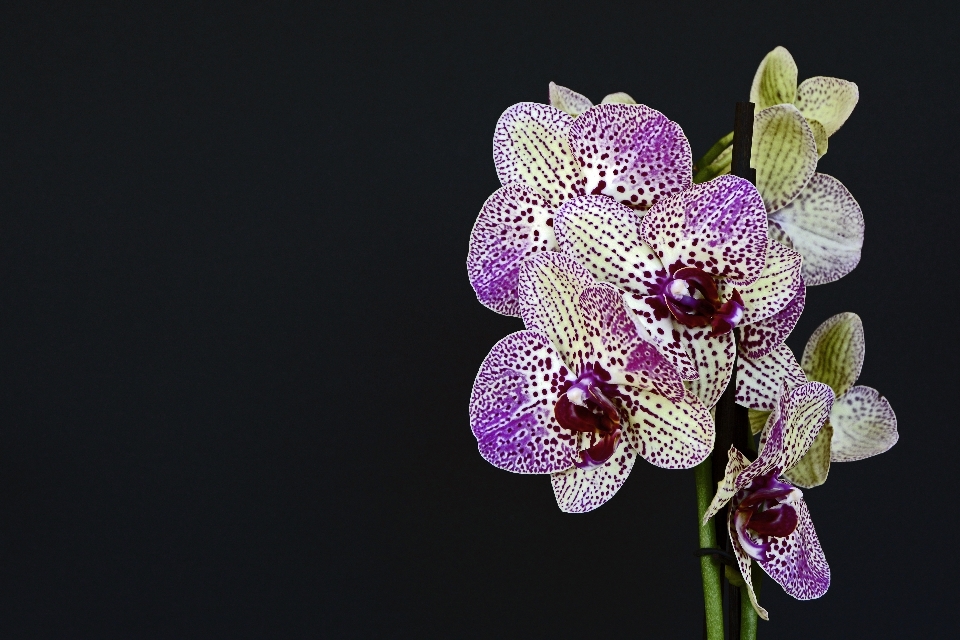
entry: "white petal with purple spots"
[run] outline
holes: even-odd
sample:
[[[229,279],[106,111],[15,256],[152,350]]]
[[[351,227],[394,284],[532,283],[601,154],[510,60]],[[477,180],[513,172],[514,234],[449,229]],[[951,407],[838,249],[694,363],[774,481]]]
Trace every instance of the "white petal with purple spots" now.
[[[725,470],[724,476],[718,484],[717,491],[703,517],[702,524],[704,525],[720,511],[734,496],[738,490],[735,484],[735,480],[741,472],[749,466],[750,462],[741,452],[731,445]]]
[[[859,264],[864,235],[864,223],[861,209],[849,191],[836,179],[825,174],[816,173],[798,196],[793,201],[771,215],[771,236],[779,239],[804,256],[803,274],[809,286],[819,285],[837,280],[853,270]]]
[[[755,477],[775,470],[781,472],[796,465],[811,446],[827,419],[834,399],[832,391],[827,385],[817,382],[808,382],[782,395],[774,412],[761,435],[759,444],[760,452],[756,460],[737,480],[738,488],[744,486]]]
[[[797,279],[794,296],[788,304],[775,314],[767,318],[741,326],[738,344],[739,353],[743,356],[752,359],[761,358],[782,344],[794,329],[804,307],[806,289],[801,278]]]
[[[789,347],[782,343],[759,358],[745,357],[741,352],[738,363],[736,402],[751,409],[770,411],[776,406],[782,384],[791,389],[806,382],[806,378]]]
[[[801,83],[797,89],[796,106],[806,118],[820,122],[828,135],[833,135],[844,123],[852,112],[859,99],[859,92],[858,87],[855,83],[837,78],[817,76],[809,78]]]
[[[705,183],[695,185],[681,193],[667,197],[646,213],[641,222],[641,236],[643,241],[655,250],[664,265],[669,268],[677,263],[701,269],[710,274],[735,280],[741,285],[752,283],[759,277],[764,267],[767,241],[767,222],[763,204],[755,187],[749,181],[727,174]]]
[[[688,387],[701,401],[706,407],[711,408],[716,404],[732,377],[734,363],[735,345],[732,333],[710,337],[711,328],[694,328],[680,327],[681,342],[686,346],[687,352],[696,367],[699,377],[686,383]]]
[[[752,582],[752,560],[740,544],[733,544],[732,549],[745,584],[750,602],[759,617],[764,620],[769,620],[769,615],[766,609],[759,605],[758,600]],[[728,534],[732,540],[736,540],[738,535],[735,526],[736,511],[730,510],[727,515],[727,524]]]
[[[798,600],[808,600],[818,598],[828,591],[831,578],[830,569],[820,544],[807,507],[802,498],[793,505],[797,512],[798,522],[796,529],[792,534],[784,538],[770,537],[769,561],[758,563],[770,577],[783,587],[784,591]]]
[[[575,437],[559,425],[554,416],[554,406],[558,396],[557,387],[570,376],[570,372],[546,336],[533,331],[521,331],[505,337],[495,345],[482,364],[473,386],[469,409],[471,428],[477,440],[481,455],[490,463],[502,469],[518,473],[551,473],[571,467],[579,451]]]
[[[520,265],[524,259],[539,251],[554,251],[558,249],[552,225],[554,211],[539,194],[522,184],[517,183],[502,187],[492,194],[484,204],[471,233],[467,263],[469,279],[481,303],[493,310],[506,315],[520,315],[517,290]]]
[[[575,118],[593,106],[591,101],[584,96],[566,87],[550,82],[549,87],[549,92],[550,104],[554,107],[569,114]]]
[[[692,467],[703,461],[712,452],[715,436],[714,422],[708,410],[689,392],[680,401],[673,401],[652,391],[630,386],[620,386],[622,406],[635,430],[638,439],[637,446],[640,456],[656,466],[671,469],[684,469]]]
[[[830,420],[834,428],[834,434],[831,444],[831,460],[837,462],[855,461],[883,453],[898,442],[897,422],[896,417],[888,401],[875,390],[865,386],[854,386],[836,400],[831,411]]]
[[[632,208],[646,210],[664,196],[689,188],[692,182],[692,158],[689,144],[680,127],[659,112],[644,105],[604,104],[591,109],[577,118],[569,132],[570,146],[586,179],[584,193],[608,196]]]
[[[614,495],[624,483],[637,459],[637,443],[636,430],[627,425],[613,455],[603,464],[593,468],[585,469],[573,467],[565,471],[552,474],[551,481],[558,505],[562,511],[569,513],[583,513],[591,511],[602,505]],[[580,449],[588,449],[594,442],[589,435],[580,434]]]
[[[551,106],[535,103],[519,103],[507,109],[498,120],[493,143],[495,167],[502,184],[522,183],[535,190],[555,206],[577,194],[578,183],[581,179],[580,171],[567,142],[567,134],[573,120],[571,116]]]
[[[797,296],[797,287],[803,285],[800,283],[802,258],[798,253],[773,240],[768,239],[765,264],[759,278],[749,285],[734,287],[739,291],[744,304],[744,314],[740,324],[753,323],[774,315],[780,311]],[[734,288],[732,284],[723,283],[724,292]],[[729,294],[722,295],[725,300]]]

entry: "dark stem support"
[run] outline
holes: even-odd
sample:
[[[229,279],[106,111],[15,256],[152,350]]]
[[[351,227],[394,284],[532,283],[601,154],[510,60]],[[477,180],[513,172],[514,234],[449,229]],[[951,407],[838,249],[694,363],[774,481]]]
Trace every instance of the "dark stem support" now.
[[[734,365],[731,379],[715,408],[716,437],[712,465],[713,482],[718,483],[723,479],[728,459],[728,453],[731,445],[752,458],[750,442],[752,436],[748,415],[748,409],[735,403],[737,357],[736,350],[738,338],[734,330]],[[754,104],[750,102],[738,102],[736,106],[731,167],[731,174],[756,183],[756,171],[750,167],[754,116]],[[727,620],[728,638],[738,640],[740,636],[740,589],[724,579],[725,595],[725,616]],[[727,507],[715,516],[715,522],[718,545],[728,554],[734,554],[727,528]]]

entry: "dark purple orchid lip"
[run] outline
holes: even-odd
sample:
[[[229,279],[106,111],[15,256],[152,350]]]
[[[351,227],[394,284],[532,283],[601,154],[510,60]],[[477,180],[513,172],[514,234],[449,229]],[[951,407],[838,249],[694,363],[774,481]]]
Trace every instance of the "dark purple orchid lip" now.
[[[733,330],[743,318],[745,305],[738,291],[734,290],[729,300],[721,302],[715,280],[711,275],[696,267],[685,267],[675,264],[670,269],[671,275],[658,280],[660,291],[656,296],[678,323],[690,328],[711,327],[711,337],[722,335]]]
[[[748,487],[738,492],[730,507],[735,510],[734,525],[741,546],[750,557],[759,562],[769,561],[770,538],[783,538],[793,534],[798,524],[798,515],[793,503],[802,496],[798,489],[778,479],[779,472],[775,470],[754,479]]]
[[[586,450],[580,452],[580,460],[574,463],[578,468],[589,469],[603,464],[614,454],[622,432],[621,426],[623,422],[618,408],[609,396],[614,395],[615,388],[606,382],[610,377],[606,371],[596,365],[586,369],[559,397],[554,408],[554,415],[562,427],[574,432],[595,434],[600,436],[599,441]]]

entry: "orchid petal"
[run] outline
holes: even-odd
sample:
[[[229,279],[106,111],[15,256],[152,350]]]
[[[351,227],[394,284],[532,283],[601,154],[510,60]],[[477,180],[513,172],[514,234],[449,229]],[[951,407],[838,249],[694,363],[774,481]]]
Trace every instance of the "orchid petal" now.
[[[760,606],[752,583],[752,560],[740,544],[735,544],[731,545],[746,587],[748,596],[751,604],[759,617],[764,620],[769,620],[769,615],[766,609]],[[737,540],[738,535],[735,526],[736,510],[730,510],[727,515],[727,522],[728,534],[731,540]]]
[[[732,332],[716,336],[710,336],[710,328],[695,329],[682,327],[680,333],[681,341],[686,347],[688,354],[695,364],[699,377],[687,383],[688,387],[701,401],[708,408],[714,407],[729,383],[733,372],[735,349],[735,343]]]
[[[760,433],[764,427],[772,412],[770,411],[764,411],[752,409],[748,409],[748,417],[750,424],[752,434]]]
[[[865,342],[862,322],[857,314],[846,312],[834,316],[822,323],[809,338],[801,360],[801,365],[808,379],[823,382],[831,386],[838,397],[842,395],[856,382],[862,367],[865,349]]]
[[[489,462],[499,468],[518,473],[551,473],[572,467],[578,452],[577,442],[573,436],[559,425],[554,416],[555,390],[570,374],[547,336],[533,331],[521,331],[506,336],[495,345],[483,362],[473,386],[469,408],[471,428],[477,440],[481,455]]]
[[[782,586],[785,592],[799,600],[808,600],[818,598],[826,592],[830,583],[830,569],[827,563],[805,502],[800,499],[793,505],[797,512],[798,526],[792,534],[784,538],[770,537],[769,560],[758,563],[769,576]]]
[[[836,400],[831,411],[830,420],[834,427],[831,451],[831,459],[836,462],[854,461],[877,455],[890,449],[898,440],[897,422],[896,417],[888,401],[875,390],[864,386],[854,386]]]
[[[827,134],[832,136],[844,123],[852,112],[859,99],[859,92],[858,87],[855,83],[836,78],[818,76],[807,79],[801,83],[797,90],[796,105],[806,118],[818,121],[823,125]]]
[[[764,57],[755,75],[750,92],[750,101],[756,104],[757,112],[772,106],[786,103],[791,104],[795,101],[797,92],[798,68],[791,54],[783,46],[778,46]]]
[[[552,205],[558,205],[566,199],[577,195],[578,182],[582,180],[579,168],[570,150],[566,137],[573,120],[571,116],[551,106],[534,103],[519,103],[507,109],[501,116],[497,124],[494,139],[494,161],[501,184],[522,183],[538,192]]]
[[[554,212],[536,192],[521,184],[512,184],[500,188],[490,196],[484,204],[471,233],[467,263],[469,279],[481,303],[498,313],[515,316],[520,315],[517,290],[520,265],[523,259],[538,251],[556,251],[558,247],[552,225]]]
[[[864,234],[864,224],[862,211],[850,192],[836,179],[825,174],[816,173],[796,199],[771,215],[771,237],[777,237],[777,231],[787,235],[787,239],[777,238],[803,255],[803,274],[808,286],[820,285],[837,280],[854,269],[859,263]]]
[[[767,212],[771,213],[780,209],[797,197],[815,172],[818,158],[815,138],[806,120],[793,105],[781,104],[760,111],[755,117],[751,164],[757,171],[757,187],[763,199]]]
[[[591,109],[576,119],[569,131],[570,146],[586,181],[581,190],[583,194],[606,195],[634,209],[646,210],[663,197],[689,188],[692,182],[692,159],[690,146],[680,127],[659,112],[644,105],[604,104]]]
[[[802,312],[805,302],[805,288],[802,279],[798,279],[794,297],[790,302],[774,315],[759,321],[741,326],[738,344],[739,354],[751,359],[761,358],[783,343],[793,330]]]
[[[550,82],[549,89],[550,104],[554,107],[569,114],[575,118],[593,106],[592,102],[583,95],[563,86]]]
[[[817,148],[818,158],[820,158],[827,153],[829,144],[828,140],[829,136],[824,126],[819,121],[808,119],[807,121],[814,136],[815,143]]]
[[[783,475],[793,484],[802,488],[811,488],[822,485],[827,480],[831,459],[831,442],[834,432],[832,425],[828,421],[823,427],[806,454],[792,468],[785,470]]]
[[[584,196],[567,202],[558,210],[554,228],[562,251],[584,265],[597,279],[606,281],[633,295],[627,300],[633,319],[642,329],[646,337],[657,346],[685,380],[698,377],[696,370],[676,336],[673,322],[669,316],[657,316],[644,299],[657,273],[667,275],[660,261],[639,237],[639,217],[634,211],[603,196]]]
[[[795,466],[812,445],[827,419],[834,399],[833,392],[827,385],[817,382],[808,382],[782,394],[772,417],[768,421],[759,441],[760,452],[753,464],[737,478],[737,488],[743,488],[756,476],[773,471],[781,472]]]
[[[803,371],[797,363],[792,351],[783,343],[761,357],[752,358],[741,356],[738,360],[736,402],[751,409],[769,411],[773,410],[780,395],[781,386],[792,388],[807,382]]]
[[[637,434],[637,449],[642,457],[655,466],[671,469],[684,469],[693,467],[703,461],[712,452],[715,436],[715,426],[709,411],[689,392],[678,402],[634,386],[620,386],[620,397],[622,406]]]
[[[704,514],[701,524],[705,525],[712,518],[731,500],[738,490],[736,486],[735,481],[739,474],[750,465],[750,461],[732,444],[728,452],[728,458],[723,478],[718,483],[717,491],[711,502]]]
[[[631,385],[645,389],[656,389],[661,394],[679,402],[685,395],[684,387],[675,369],[652,344],[643,339],[627,311],[620,291],[611,285],[602,283],[589,286],[581,294],[578,309],[584,320],[585,328],[597,362],[611,375],[610,383]]]
[[[559,508],[565,513],[584,513],[594,510],[613,497],[626,480],[637,458],[637,440],[635,427],[627,426],[614,454],[603,464],[590,468],[582,468],[572,467],[565,471],[552,474],[551,482]],[[596,436],[592,434],[580,434],[580,449],[588,449]]]
[[[723,283],[722,287],[724,291],[735,288],[739,291],[744,304],[744,314],[740,324],[753,323],[775,315],[796,298],[798,286],[802,286],[801,277],[802,258],[800,254],[771,239],[766,239],[766,259],[759,277],[753,282],[744,286],[735,286],[735,283]]]
[[[606,95],[601,102],[601,104],[624,104],[633,105],[638,103],[629,95],[623,92],[616,92]]]
[[[765,210],[756,188],[747,180],[731,175],[718,177],[708,182],[695,185],[681,193],[664,198],[644,216],[641,222],[641,237],[656,252],[665,266],[679,265],[696,267],[715,276],[730,278],[742,285],[751,283],[759,277],[764,267],[767,241]]]

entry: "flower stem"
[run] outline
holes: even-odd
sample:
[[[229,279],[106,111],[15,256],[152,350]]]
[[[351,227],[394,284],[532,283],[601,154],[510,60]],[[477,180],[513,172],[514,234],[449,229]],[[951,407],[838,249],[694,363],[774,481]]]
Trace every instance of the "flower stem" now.
[[[707,640],[723,640],[724,634],[720,563],[712,556],[702,556],[700,559],[704,598]],[[704,549],[717,548],[716,532],[714,522],[710,521],[703,525],[702,520],[715,492],[715,486],[712,481],[711,456],[707,458],[694,468],[696,485],[700,548]]]
[[[705,168],[713,162],[725,149],[731,145],[734,137],[734,132],[731,132],[720,139],[694,164],[694,173]]]
[[[756,640],[758,623],[758,617],[750,601],[749,597],[744,593],[741,598],[741,623],[740,640]],[[752,582],[756,596],[759,598],[763,572],[759,567],[755,566],[752,572]]]

